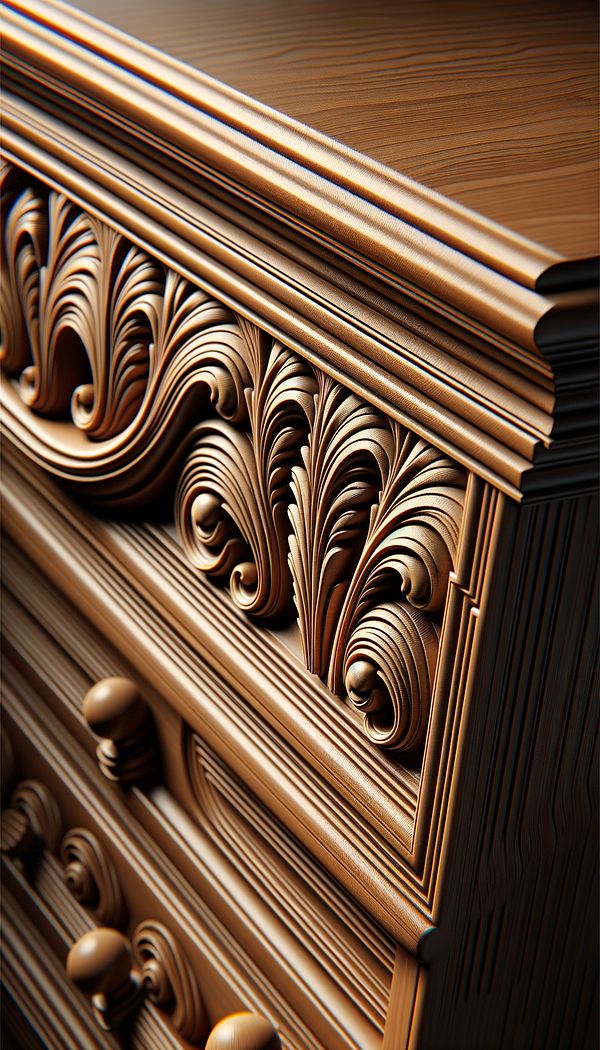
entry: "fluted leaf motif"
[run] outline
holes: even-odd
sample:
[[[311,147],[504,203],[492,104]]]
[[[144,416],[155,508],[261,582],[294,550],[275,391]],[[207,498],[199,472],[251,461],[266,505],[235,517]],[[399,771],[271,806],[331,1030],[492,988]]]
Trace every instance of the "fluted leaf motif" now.
[[[6,165],[2,171],[4,208],[2,325],[2,367],[20,375],[20,391],[25,402],[40,415],[65,415],[69,409],[75,425],[98,443],[98,465],[103,463],[119,477],[130,503],[159,488],[183,430],[189,431],[207,393],[222,417],[238,421],[247,416],[245,391],[250,384],[246,363],[239,352],[243,339],[233,313],[185,279],[165,268],[108,226],[85,213],[62,194],[23,189],[23,176],[15,169]],[[86,478],[95,461],[87,455],[80,474]],[[111,484],[107,476],[106,489],[110,497]]]
[[[199,570],[228,579],[234,602],[248,613],[270,619],[291,611],[295,600],[306,665],[365,715],[365,730],[378,745],[411,749],[423,742],[438,657],[439,636],[450,572],[455,564],[465,485],[464,473],[445,456],[241,317],[58,193],[22,184],[25,176],[9,168],[3,172],[5,230],[3,240],[2,356],[5,369],[20,376],[21,397],[40,415],[70,414],[81,433],[75,441],[66,426],[54,432],[41,458],[60,475],[115,506],[134,505],[159,495],[184,460],[176,496],[176,519],[186,552]]]
[[[91,373],[90,382],[77,387],[72,394],[71,411],[73,422],[95,439],[107,438],[120,433],[137,414],[147,389],[151,365],[151,321],[161,305],[164,279],[162,268],[139,249],[130,245],[121,235],[93,219],[91,227],[99,259],[90,278],[81,305],[87,324],[79,333],[86,332],[85,346]],[[77,278],[84,283],[85,275],[80,271]]]
[[[345,696],[366,715],[365,729],[376,742],[397,748],[413,748],[423,741],[438,651],[438,621],[445,602],[449,575],[455,560],[463,503],[464,473],[428,444],[343,391],[329,380],[321,381],[311,440],[303,455],[304,467],[296,468],[292,484],[295,500],[289,511],[294,534],[290,544],[290,559],[306,660],[310,668],[324,677],[333,693]]]
[[[246,388],[247,422],[244,431],[221,419],[201,423],[195,431],[195,446],[184,467],[176,498],[177,518],[183,542],[193,563],[212,575],[228,575],[233,600],[245,611],[268,618],[281,614],[290,606],[291,583],[286,563],[290,471],[299,451],[312,411],[315,382],[309,367],[300,358],[242,318],[239,322],[250,385]]]
[[[74,387],[89,376],[90,356],[93,352],[93,313],[90,306],[91,288],[97,278],[100,260],[91,219],[61,194],[52,192],[48,199],[48,247],[46,261],[39,271],[39,340],[31,340],[32,363],[23,370],[20,377],[21,395],[31,408],[44,415],[59,415],[68,407]]]
[[[364,537],[370,507],[378,496],[378,459],[384,454],[380,444],[386,437],[384,420],[376,411],[325,375],[319,373],[313,420],[308,443],[302,450],[303,465],[294,468],[292,479],[293,502],[289,512],[293,530],[290,540],[290,563],[305,659],[309,669],[320,675],[326,675],[332,642],[345,590]]]
[[[229,419],[245,418],[246,411],[244,392],[249,378],[241,352],[241,337],[232,313],[172,270],[166,273],[136,248],[129,248],[115,267],[110,300],[106,298],[110,352],[103,355],[104,367],[99,367],[89,392],[84,388],[74,392],[73,419],[95,438],[105,438],[131,431],[132,448],[143,440],[151,456],[155,436],[162,436],[168,425],[174,426],[177,410],[194,402],[194,393],[203,387],[219,413]],[[181,420],[190,426],[193,416],[189,408]],[[86,414],[85,399],[94,406],[94,413]]]
[[[152,321],[152,355],[153,365],[148,386],[148,402],[151,407],[156,401],[160,390],[171,390],[177,394],[199,383],[207,388],[213,407],[222,418],[235,423],[245,420],[247,412],[245,395],[250,379],[244,352],[243,339],[233,314],[225,307],[181,276],[169,270],[166,275],[164,292]]]
[[[29,187],[21,193],[18,176],[13,167],[3,162],[0,167],[1,203],[4,226],[0,247],[0,361],[5,369],[12,373],[21,371],[32,359],[31,347],[39,345],[39,277],[42,261],[45,257],[47,237],[47,216],[46,201],[43,195]]]

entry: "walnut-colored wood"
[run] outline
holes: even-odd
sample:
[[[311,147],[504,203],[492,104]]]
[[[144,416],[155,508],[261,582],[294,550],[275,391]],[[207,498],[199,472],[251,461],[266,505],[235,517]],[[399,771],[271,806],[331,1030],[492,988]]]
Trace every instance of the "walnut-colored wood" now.
[[[107,1031],[115,1031],[123,1026],[140,1001],[141,989],[139,977],[132,973],[131,945],[121,933],[108,927],[100,927],[87,933],[69,950],[66,964],[67,976],[82,992],[91,997],[95,1015],[100,1027]]]
[[[119,928],[124,925],[126,917],[126,908],[118,878],[110,857],[95,835],[85,828],[74,828],[69,831],[61,843],[60,852],[63,865],[65,882],[69,890],[80,903],[91,910],[100,925]]]
[[[2,875],[8,893],[3,965],[12,1031],[46,1045],[171,1050],[190,1045],[255,1050],[560,1050],[594,1045],[597,1011],[597,765],[595,576],[597,540],[597,243],[590,222],[593,182],[590,12],[507,0],[502,14],[470,3],[360,6],[293,1],[287,5],[207,4],[205,35],[186,33],[190,4],[104,6],[103,14],[168,50],[160,52],[60,0],[8,0],[5,4],[0,329],[3,410],[4,642]]]
[[[202,10],[202,32],[197,31],[197,9],[191,0],[180,0],[169,10],[158,0],[129,0],[126,4],[96,0],[82,0],[83,10],[318,131],[564,255],[596,255],[598,193],[596,92],[597,11],[585,0],[568,8],[553,2],[506,2],[486,8],[472,0],[449,4],[436,0],[407,4],[296,0],[283,5],[210,2]]]
[[[157,747],[151,715],[135,683],[125,678],[109,677],[98,682],[86,693],[83,703],[83,715],[90,728],[95,735],[103,738],[97,748],[97,756],[100,769],[108,779],[124,784],[142,782],[156,775],[159,764]]]
[[[212,1031],[206,1044],[206,1050],[280,1050],[281,1044],[276,1031],[271,1023],[264,1018],[248,1013],[240,1013],[221,1020]]]

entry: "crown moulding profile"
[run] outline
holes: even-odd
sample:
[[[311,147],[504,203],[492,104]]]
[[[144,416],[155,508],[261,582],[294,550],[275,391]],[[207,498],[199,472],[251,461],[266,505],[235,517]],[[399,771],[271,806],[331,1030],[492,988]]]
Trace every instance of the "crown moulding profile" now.
[[[393,262],[392,271],[401,272],[403,266],[420,267],[419,248],[431,254],[434,245],[454,251],[510,277],[531,290],[546,282],[558,290],[569,286],[569,260],[357,152],[195,70],[107,24],[57,0],[7,1],[6,45],[12,54],[30,59],[36,43],[43,53],[34,60],[46,72],[60,71],[61,77],[107,108],[118,99],[118,113],[147,132],[179,146],[189,159],[221,171],[279,208],[325,232],[328,224],[336,238],[343,228],[346,243],[380,264]],[[592,259],[579,262],[579,280],[588,273]],[[403,258],[411,247],[413,259]]]
[[[589,394],[596,326],[596,294],[589,260],[568,260],[359,155],[68,6],[39,1],[7,4],[4,145],[7,156],[67,193],[105,221],[125,231],[153,253],[338,379],[345,377],[353,389],[513,497],[531,499],[590,487],[593,417]]]

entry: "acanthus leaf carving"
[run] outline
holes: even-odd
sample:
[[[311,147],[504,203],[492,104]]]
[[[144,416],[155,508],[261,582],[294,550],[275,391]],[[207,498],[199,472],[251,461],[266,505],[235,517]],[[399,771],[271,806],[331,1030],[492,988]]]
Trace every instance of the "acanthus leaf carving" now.
[[[350,636],[346,645],[342,670],[344,687],[349,700],[365,717],[365,728],[368,736],[379,745],[411,750],[421,742],[426,728],[438,652],[439,633],[435,623],[418,610],[399,602],[383,602],[366,613]]]
[[[48,198],[48,249],[45,263],[39,270],[39,287],[38,324],[31,318],[28,328],[37,334],[31,341],[32,362],[20,374],[21,395],[30,408],[43,415],[60,415],[69,405],[74,387],[84,382],[89,373],[88,355],[93,339],[91,312],[89,308],[89,286],[95,279],[100,263],[99,251],[94,236],[92,220],[62,194],[51,192]]]
[[[425,732],[438,650],[437,615],[443,610],[450,572],[455,560],[462,514],[464,473],[446,457],[396,423],[387,419],[326,377],[320,383],[311,438],[303,453],[303,466],[294,468],[292,486],[290,564],[295,586],[305,658],[310,669],[323,676],[334,694],[347,695],[351,703],[366,715],[365,730],[376,743],[405,750],[420,745]]]
[[[86,331],[85,348],[90,368],[90,381],[75,388],[72,393],[70,406],[73,422],[95,440],[107,439],[121,433],[138,413],[148,386],[152,363],[152,321],[161,304],[164,280],[162,268],[139,249],[130,245],[122,236],[97,221],[92,221],[92,231],[98,254],[98,264],[82,295],[81,310],[87,324],[80,323],[79,332]]]
[[[327,376],[320,375],[313,422],[308,443],[302,450],[303,465],[293,468],[291,486],[294,499],[289,511],[293,532],[290,541],[290,568],[293,579],[305,659],[309,669],[320,675],[327,675],[328,658],[345,589],[362,540],[370,508],[377,495],[377,483],[371,460],[376,460],[379,451],[377,440],[384,420],[370,407]]]
[[[456,561],[465,487],[464,471],[441,452],[311,365],[300,355],[161,264],[57,192],[14,191],[19,178],[10,172],[6,181],[11,202],[6,223],[4,264],[10,277],[9,309],[3,311],[3,330],[28,341],[28,364],[21,371],[21,396],[40,414],[66,413],[90,441],[85,448],[75,441],[43,454],[45,464],[80,487],[115,505],[134,505],[158,495],[185,457],[176,493],[175,517],[186,554],[199,570],[227,581],[236,606],[255,617],[273,621],[291,617],[295,603],[306,666],[365,715],[365,731],[378,744],[397,749],[417,748],[424,740],[437,663],[440,632],[450,575]],[[6,350],[5,366],[18,372],[25,359],[21,348],[12,358]],[[13,298],[21,304],[21,336],[11,311]],[[113,749],[103,748],[106,761],[113,764]],[[44,221],[48,230],[48,248],[44,255]]]
[[[334,693],[346,692],[352,704],[366,714],[365,729],[374,742],[393,748],[411,749],[423,742],[438,655],[439,617],[444,607],[449,578],[456,558],[464,498],[464,474],[452,461],[393,421],[389,423],[389,440],[385,441],[380,497],[372,509],[364,545],[347,590],[337,624],[329,665],[328,684]]]
[[[31,187],[21,190],[17,172],[12,166],[2,162],[0,173],[2,189],[2,211],[4,222],[0,256],[0,362],[9,373],[22,371],[31,362],[31,348],[37,346],[39,341],[39,275],[46,252],[48,227],[46,202],[40,193]]]
[[[176,514],[182,540],[193,564],[212,575],[228,576],[233,599],[244,611],[267,618],[275,617],[290,608],[291,582],[286,566],[288,521],[289,479],[311,411],[314,380],[307,365],[299,357],[242,319],[238,322],[243,339],[241,347],[248,366],[250,384],[246,390],[248,433],[219,418],[199,425],[194,432],[194,446],[182,473],[176,497]]]

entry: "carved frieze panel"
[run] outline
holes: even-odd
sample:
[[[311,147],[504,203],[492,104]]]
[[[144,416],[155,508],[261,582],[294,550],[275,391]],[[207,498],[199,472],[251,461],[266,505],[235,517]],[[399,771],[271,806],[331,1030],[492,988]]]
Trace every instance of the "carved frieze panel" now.
[[[177,479],[174,514],[184,548],[198,570],[227,581],[233,601],[251,617],[271,624],[296,617],[306,666],[364,715],[365,732],[377,744],[397,750],[418,748],[425,738],[449,578],[456,562],[466,480],[464,471],[447,456],[352,393],[252,323],[234,313],[57,192],[29,183],[14,169],[4,169],[2,352],[3,368],[16,379],[21,398],[37,416],[69,421],[46,442],[32,441],[33,454],[45,466],[95,498],[118,505],[141,503]]]

